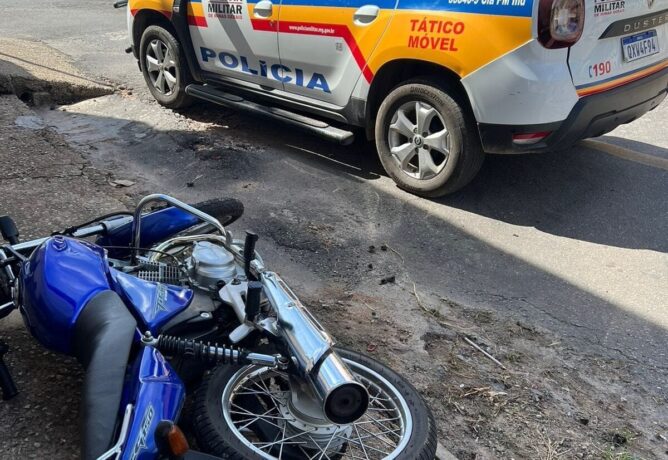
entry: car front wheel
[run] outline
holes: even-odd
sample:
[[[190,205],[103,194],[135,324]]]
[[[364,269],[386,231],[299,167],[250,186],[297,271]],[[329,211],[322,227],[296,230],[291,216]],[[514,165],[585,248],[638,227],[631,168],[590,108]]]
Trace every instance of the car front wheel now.
[[[475,126],[470,120],[461,104],[444,89],[429,80],[416,80],[401,85],[392,90],[381,104],[376,119],[375,134],[378,153],[385,170],[400,187],[412,193],[427,197],[436,197],[455,192],[469,183],[480,169],[484,156]]]
[[[162,27],[154,25],[147,27],[141,37],[139,58],[143,76],[151,93],[160,104],[171,109],[184,108],[192,103],[192,98],[185,93],[185,88],[192,81],[189,72],[180,44],[171,32]]]

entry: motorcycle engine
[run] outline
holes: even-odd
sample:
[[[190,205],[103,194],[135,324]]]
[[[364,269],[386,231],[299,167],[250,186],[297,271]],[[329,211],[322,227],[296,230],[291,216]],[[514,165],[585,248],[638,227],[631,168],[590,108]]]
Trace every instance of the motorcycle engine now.
[[[198,241],[193,245],[192,252],[188,266],[191,278],[197,284],[199,288],[216,292],[218,291],[217,283],[221,280],[227,282],[234,278],[237,274],[237,266],[235,263],[234,256],[222,247],[211,242],[207,241]]]

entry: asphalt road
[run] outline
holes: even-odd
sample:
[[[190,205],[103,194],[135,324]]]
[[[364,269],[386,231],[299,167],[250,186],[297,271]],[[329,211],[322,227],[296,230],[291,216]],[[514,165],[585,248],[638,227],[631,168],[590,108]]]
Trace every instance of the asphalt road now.
[[[159,108],[148,98],[134,60],[122,51],[127,46],[124,11],[114,10],[109,2],[45,1],[4,4],[0,32],[3,36],[40,40],[73,57],[76,65],[92,76],[134,87],[132,97],[109,96],[94,103],[84,102],[65,112],[54,113],[49,120],[74,142],[93,146],[95,161],[144,183],[148,189],[168,191],[190,199],[229,194],[245,200],[250,222],[264,232],[267,247],[280,246],[295,250],[295,266],[304,266],[304,282],[339,282],[354,290],[368,274],[356,261],[369,245],[388,244],[402,254],[402,275],[413,281],[424,295],[472,307],[491,309],[548,329],[582,349],[607,356],[623,357],[646,368],[650,379],[652,367],[668,368],[668,107],[665,103],[651,114],[604,137],[558,153],[529,156],[489,156],[478,178],[461,193],[435,201],[418,198],[398,190],[382,171],[371,147],[359,143],[345,149],[265,121],[204,104],[180,115]],[[318,253],[305,231],[293,233],[307,225],[323,225],[344,249],[334,255]],[[196,187],[186,188],[185,183],[195,180]]]

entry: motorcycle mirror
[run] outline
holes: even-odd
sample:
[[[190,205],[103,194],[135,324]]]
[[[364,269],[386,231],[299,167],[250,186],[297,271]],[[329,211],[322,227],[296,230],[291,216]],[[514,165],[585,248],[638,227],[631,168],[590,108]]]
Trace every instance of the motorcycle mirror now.
[[[11,244],[14,245],[19,243],[19,233],[15,223],[11,217],[7,216],[0,216],[0,232],[3,238]]]

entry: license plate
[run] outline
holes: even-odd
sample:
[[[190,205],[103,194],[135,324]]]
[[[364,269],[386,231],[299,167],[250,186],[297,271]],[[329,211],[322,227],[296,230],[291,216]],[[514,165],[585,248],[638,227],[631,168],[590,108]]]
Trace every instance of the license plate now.
[[[625,62],[630,62],[659,53],[659,44],[656,30],[650,30],[638,34],[622,38],[621,40],[624,58]]]

